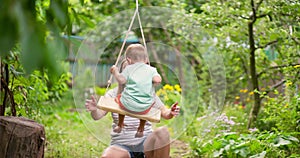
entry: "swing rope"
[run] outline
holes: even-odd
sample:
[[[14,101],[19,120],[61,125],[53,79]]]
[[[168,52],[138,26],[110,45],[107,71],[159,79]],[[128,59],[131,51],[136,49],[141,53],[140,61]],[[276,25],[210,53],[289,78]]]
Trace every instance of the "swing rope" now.
[[[139,13],[138,0],[136,0],[136,8],[131,20],[130,24],[125,36],[120,50],[118,54],[118,56],[116,60],[115,65],[117,65],[118,64],[122,53],[124,48],[129,34],[132,28],[134,20],[135,20],[137,14],[140,29],[143,41],[144,46],[145,48],[146,54],[148,54],[147,51],[146,41],[145,40],[142,26]],[[112,82],[112,77],[114,76],[110,75],[110,77],[107,83],[108,83],[105,91],[106,93],[107,91],[110,86]],[[149,63],[149,60],[148,61]]]
[[[161,112],[160,110],[153,108],[150,109],[149,113],[141,115],[133,114],[129,112],[123,110],[119,108],[119,106],[114,100],[114,98],[107,97],[101,96],[98,102],[97,106],[101,109],[103,110],[121,114],[142,119],[147,120],[151,122],[156,122],[156,123],[160,122]],[[147,54],[148,56],[146,42],[144,36],[143,30],[139,13],[138,4],[138,0],[136,0],[136,9],[131,20],[131,22],[127,31],[121,48],[118,55],[115,65],[117,65],[120,59],[122,53],[125,46],[126,41],[130,32],[132,28],[133,23],[137,15],[142,38],[145,49],[145,51]],[[106,88],[105,93],[106,93],[111,84],[112,80],[112,75],[110,75],[110,79],[108,80],[108,84]],[[150,64],[149,57],[148,59],[148,63]]]
[[[138,14],[137,15],[140,29],[142,38],[143,40],[143,42],[145,49],[146,54],[148,55],[147,51],[147,47],[146,42],[144,37],[144,33],[143,28],[141,22],[141,21],[138,9],[138,0],[136,0],[136,6]],[[150,64],[149,57],[148,59],[148,63]]]

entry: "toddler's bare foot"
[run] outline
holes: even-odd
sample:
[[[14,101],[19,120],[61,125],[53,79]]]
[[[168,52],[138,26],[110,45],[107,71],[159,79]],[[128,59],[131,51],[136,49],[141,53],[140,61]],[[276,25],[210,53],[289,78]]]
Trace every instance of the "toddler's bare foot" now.
[[[120,133],[122,131],[122,127],[118,126],[117,126],[112,130],[116,133]]]
[[[143,137],[143,132],[139,131],[137,131],[137,133],[135,135],[136,139],[137,138]]]

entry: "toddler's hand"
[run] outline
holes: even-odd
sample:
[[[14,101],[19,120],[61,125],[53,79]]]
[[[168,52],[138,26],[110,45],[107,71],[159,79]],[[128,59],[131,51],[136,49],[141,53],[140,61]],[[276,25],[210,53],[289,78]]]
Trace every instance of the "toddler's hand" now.
[[[118,69],[117,66],[113,65],[110,69],[110,72],[113,73]]]

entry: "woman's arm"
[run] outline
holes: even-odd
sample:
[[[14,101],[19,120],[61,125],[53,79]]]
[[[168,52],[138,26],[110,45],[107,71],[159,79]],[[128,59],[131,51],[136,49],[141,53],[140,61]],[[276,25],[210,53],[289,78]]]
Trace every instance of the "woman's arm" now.
[[[106,111],[98,109],[97,109],[93,111],[91,111],[91,115],[94,120],[98,120],[104,117],[107,113]]]

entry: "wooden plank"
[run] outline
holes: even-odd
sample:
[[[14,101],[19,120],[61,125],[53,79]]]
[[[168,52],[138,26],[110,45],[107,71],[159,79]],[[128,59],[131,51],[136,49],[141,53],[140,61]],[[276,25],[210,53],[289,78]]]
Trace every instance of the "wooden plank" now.
[[[133,117],[145,120],[149,120],[148,121],[157,123],[160,122],[161,113],[160,109],[159,109],[152,107],[148,113],[146,114],[141,115],[139,114],[134,114],[127,111],[121,109],[117,103],[115,102],[114,98],[101,96],[97,104],[97,107],[103,110],[110,112],[118,113],[121,114]]]

